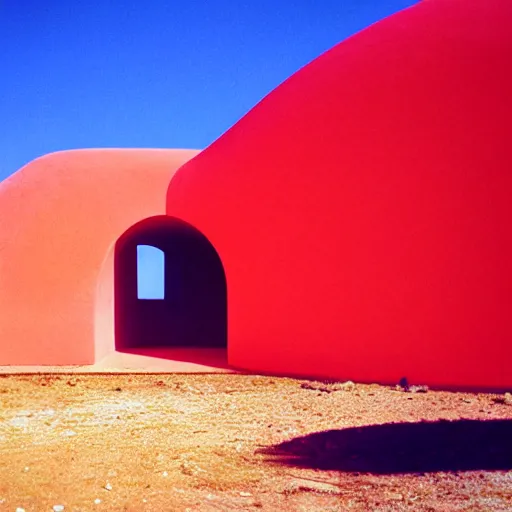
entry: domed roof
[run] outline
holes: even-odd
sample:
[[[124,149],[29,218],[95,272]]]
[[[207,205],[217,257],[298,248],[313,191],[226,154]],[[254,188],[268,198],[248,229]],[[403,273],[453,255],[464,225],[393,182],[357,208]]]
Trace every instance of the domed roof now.
[[[228,284],[230,361],[243,367],[278,372],[387,381],[399,380],[403,372],[422,381],[446,385],[500,385],[512,379],[503,365],[503,354],[511,352],[512,327],[507,291],[512,282],[512,235],[510,229],[512,185],[510,137],[512,74],[512,4],[506,0],[426,0],[375,24],[338,45],[293,75],[214,143],[181,168],[169,186],[167,212],[195,225],[212,241],[224,263]]]
[[[0,184],[0,311],[0,365],[91,364],[102,355],[112,336],[113,263],[106,263],[118,238],[135,223],[148,217],[165,214],[165,189],[175,170],[198,152],[189,150],[113,149],[93,149],[60,152],[46,155],[31,162]]]

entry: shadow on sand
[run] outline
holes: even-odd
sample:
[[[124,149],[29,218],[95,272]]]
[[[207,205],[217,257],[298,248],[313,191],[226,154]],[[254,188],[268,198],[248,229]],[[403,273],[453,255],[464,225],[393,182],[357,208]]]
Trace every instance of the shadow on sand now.
[[[495,470],[512,470],[512,420],[466,420],[448,421],[442,420],[436,422],[402,423],[387,424],[325,431],[314,433],[259,450],[258,452],[266,455],[275,463],[297,467],[379,474],[421,473],[442,471]]]
[[[134,360],[140,359],[140,365],[143,367],[149,363],[142,360],[149,357],[155,360],[172,361],[186,363],[190,363],[225,370],[229,370],[235,373],[243,373],[229,366],[227,359],[227,350],[215,348],[191,348],[169,347],[135,347],[133,348],[127,348],[116,350],[121,354],[128,354],[132,355]]]

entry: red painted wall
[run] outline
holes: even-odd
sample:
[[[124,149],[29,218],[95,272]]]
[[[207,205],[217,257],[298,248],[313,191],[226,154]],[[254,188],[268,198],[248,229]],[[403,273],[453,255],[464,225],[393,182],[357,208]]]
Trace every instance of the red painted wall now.
[[[394,383],[404,375],[413,381],[446,387],[512,387],[512,330],[512,171],[510,124],[512,116],[512,3],[507,0],[427,0],[380,22],[333,48],[282,84],[217,141],[180,169],[168,189],[167,213],[191,223],[209,238],[223,261],[227,278],[229,362],[239,367],[266,372]]]
[[[91,364],[114,349],[113,295],[114,291],[114,249],[117,239],[134,224],[148,217],[165,214],[165,190],[174,171],[198,152],[183,150],[100,150],[68,151],[47,155],[32,162],[0,184],[0,365],[64,365]]]

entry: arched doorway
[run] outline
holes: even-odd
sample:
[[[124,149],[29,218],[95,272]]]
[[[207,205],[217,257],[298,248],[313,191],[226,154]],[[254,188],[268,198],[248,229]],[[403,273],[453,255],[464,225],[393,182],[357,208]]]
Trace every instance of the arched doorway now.
[[[116,243],[114,257],[114,282],[115,350],[158,347],[190,347],[227,348],[227,314],[226,281],[221,260],[210,242],[196,229],[186,222],[167,216],[159,216],[146,219],[133,226],[122,235]],[[141,265],[149,266],[154,286],[144,288],[141,283]]]

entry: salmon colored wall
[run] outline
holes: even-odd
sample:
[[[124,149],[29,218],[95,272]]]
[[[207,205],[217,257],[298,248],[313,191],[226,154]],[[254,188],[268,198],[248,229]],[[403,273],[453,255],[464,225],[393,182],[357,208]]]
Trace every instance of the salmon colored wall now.
[[[45,365],[90,364],[113,349],[113,250],[116,240],[132,225],[144,218],[165,213],[165,190],[174,171],[198,152],[186,150],[155,150],[100,149],[68,151],[47,155],[32,162],[0,184],[0,365]]]
[[[167,214],[182,218],[204,233],[220,254],[226,273],[228,292],[228,336],[230,365],[273,373],[395,383],[404,375],[411,381],[444,387],[512,388],[512,229],[512,164],[510,138],[512,111],[512,3],[507,0],[427,0],[380,22],[341,43],[287,80],[217,141],[178,171],[168,190]]]

